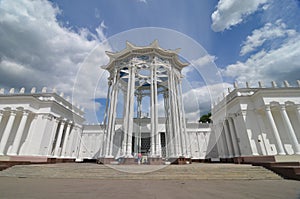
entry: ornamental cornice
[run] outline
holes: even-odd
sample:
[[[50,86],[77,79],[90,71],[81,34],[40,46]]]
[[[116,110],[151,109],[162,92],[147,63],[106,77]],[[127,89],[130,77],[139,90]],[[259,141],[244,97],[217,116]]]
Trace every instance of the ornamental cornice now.
[[[127,41],[126,43],[126,47],[123,51],[112,53],[114,52],[106,52],[107,56],[111,59],[107,65],[101,67],[104,69],[109,70],[109,68],[113,67],[117,61],[118,61],[132,55],[139,55],[154,53],[160,56],[164,57],[164,56],[171,60],[173,60],[175,64],[176,65],[180,68],[182,68],[190,64],[188,63],[184,63],[179,60],[178,55],[180,49],[172,50],[167,50],[160,48],[157,40],[156,40],[148,46],[144,46],[140,47],[141,46],[136,46]]]

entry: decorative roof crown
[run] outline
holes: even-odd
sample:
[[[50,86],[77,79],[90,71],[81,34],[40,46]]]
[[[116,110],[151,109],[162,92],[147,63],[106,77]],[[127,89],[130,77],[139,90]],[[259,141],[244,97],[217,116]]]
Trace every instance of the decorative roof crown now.
[[[106,54],[109,56],[110,60],[108,64],[103,66],[102,67],[102,68],[107,70],[111,69],[116,61],[120,60],[132,55],[139,55],[144,54],[155,53],[161,56],[166,57],[169,59],[173,60],[176,65],[180,68],[182,68],[189,65],[189,63],[185,63],[181,61],[178,57],[178,54],[180,50],[180,48],[173,50],[169,50],[163,49],[159,46],[158,41],[159,40],[155,40],[148,46],[136,46],[131,43],[127,41],[126,44],[126,48],[121,51],[115,53],[106,51]]]

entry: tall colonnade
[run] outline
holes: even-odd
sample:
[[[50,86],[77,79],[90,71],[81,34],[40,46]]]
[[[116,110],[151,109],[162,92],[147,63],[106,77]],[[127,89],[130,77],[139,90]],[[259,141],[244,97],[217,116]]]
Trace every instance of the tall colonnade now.
[[[258,88],[254,89],[246,88],[238,89],[230,94],[229,94],[228,98],[232,104],[225,103],[230,109],[224,109],[225,105],[220,102],[219,107],[214,107],[215,115],[214,122],[215,122],[213,130],[219,135],[219,139],[217,141],[219,153],[221,158],[229,158],[243,156],[272,155],[300,155],[300,106],[299,104],[300,98],[296,97],[285,96],[286,92],[284,88],[273,88],[267,89],[262,89]],[[299,92],[299,88],[296,87],[291,89],[289,95],[297,96]],[[243,101],[233,100],[234,98],[241,96],[253,96],[253,98],[243,98]],[[221,114],[221,109],[224,113],[225,117],[224,118],[217,116]],[[276,92],[277,96],[275,97],[267,93]],[[262,105],[259,105],[259,102],[266,102]],[[241,109],[242,106],[248,109]],[[241,111],[231,111],[239,109]],[[261,94],[255,94],[256,92]]]
[[[187,137],[186,124],[182,99],[182,94],[181,81],[182,77],[181,72],[182,68],[189,64],[183,63],[178,59],[177,51],[165,50],[160,48],[155,40],[150,46],[140,47],[135,46],[128,42],[125,49],[116,53],[106,52],[110,58],[110,62],[104,67],[110,74],[108,81],[108,89],[106,107],[106,112],[104,117],[105,133],[101,157],[110,158],[118,156],[127,157],[131,157],[135,154],[140,153],[146,153],[143,143],[143,138],[145,138],[145,132],[141,132],[142,128],[141,123],[144,118],[144,114],[145,110],[149,111],[150,121],[149,150],[147,154],[152,157],[176,157],[183,156],[188,157],[190,154],[189,145]],[[123,95],[123,104],[122,117],[123,121],[122,130],[122,138],[119,146],[114,141],[116,134],[116,118],[120,110],[117,110],[119,97]],[[165,117],[165,130],[164,134],[158,130],[158,121],[160,117]],[[119,149],[117,154],[113,151],[116,147]],[[161,144],[164,136],[164,146]],[[165,114],[159,115],[160,111]],[[149,103],[146,102],[149,98]]]
[[[36,89],[34,87],[31,91],[31,94],[25,94],[25,89],[21,88],[20,93],[15,93],[13,88],[8,95],[3,95],[0,107],[0,155],[5,156],[37,156],[44,157],[67,158],[76,158],[78,155],[79,144],[83,127],[82,124],[84,120],[83,115],[83,110],[74,106],[68,101],[54,92],[47,93],[45,88],[43,88],[42,93],[35,93]]]

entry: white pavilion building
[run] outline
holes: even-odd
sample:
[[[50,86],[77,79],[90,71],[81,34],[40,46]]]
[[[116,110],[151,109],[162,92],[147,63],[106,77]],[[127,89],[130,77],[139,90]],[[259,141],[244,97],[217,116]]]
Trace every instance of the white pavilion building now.
[[[260,82],[258,87],[252,88],[247,84],[246,88],[240,88],[234,83],[234,89],[212,107],[212,124],[205,124],[190,122],[186,119],[182,99],[181,81],[183,77],[180,71],[189,64],[183,63],[178,57],[178,50],[165,50],[159,47],[156,40],[148,46],[140,47],[128,43],[125,49],[117,53],[106,52],[111,61],[103,68],[109,71],[107,101],[103,124],[84,124],[84,110],[78,106],[71,103],[69,97],[64,97],[63,93],[58,94],[55,89],[51,90],[43,88],[40,92],[33,88],[27,93],[23,87],[19,90],[13,88],[9,90],[0,89],[0,161],[62,162],[71,161],[97,160],[102,163],[110,163],[121,158],[128,164],[134,164],[138,153],[149,158],[150,164],[162,164],[166,161],[175,161],[179,158],[184,158],[190,161],[235,161],[244,162],[273,157],[277,156],[286,157],[294,156],[300,158],[300,81],[293,88],[286,80],[280,88],[272,81],[272,88],[266,88]]]
[[[300,80],[297,81],[298,87],[291,87],[287,81],[283,81],[283,87],[278,87],[276,83],[272,81],[272,86],[269,88],[264,87],[260,81],[257,88],[251,88],[247,82],[245,88],[238,88],[237,84],[234,84],[234,90],[229,92],[226,97],[215,105],[212,110],[213,130],[217,139],[216,141],[218,150],[219,158],[227,159],[241,157],[240,160],[251,161],[258,157],[262,161],[262,157],[279,156],[296,156],[300,162],[300,159],[300,88]]]
[[[103,68],[109,72],[110,76],[108,80],[108,90],[106,112],[104,119],[105,129],[105,137],[100,157],[104,159],[120,157],[132,158],[134,154],[140,153],[148,156],[152,158],[174,158],[183,157],[190,158],[191,154],[190,141],[187,137],[186,122],[182,99],[181,78],[182,80],[181,70],[189,64],[181,62],[177,55],[177,51],[160,49],[157,39],[150,46],[138,47],[128,42],[125,49],[116,53],[106,52],[110,59],[109,63]],[[150,99],[148,104],[150,112],[149,115],[150,119],[146,119],[142,118],[142,106],[145,106],[144,100]],[[120,94],[123,98],[122,117],[117,119],[117,106]],[[163,118],[159,118],[158,111],[160,107],[164,112]],[[159,106],[159,99],[163,100],[163,105]],[[149,126],[150,132],[144,127]]]

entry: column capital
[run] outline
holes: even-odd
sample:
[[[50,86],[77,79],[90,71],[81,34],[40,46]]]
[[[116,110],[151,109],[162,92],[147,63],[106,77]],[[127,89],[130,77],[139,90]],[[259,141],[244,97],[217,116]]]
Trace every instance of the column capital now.
[[[10,110],[10,116],[16,116],[17,112],[16,110]]]
[[[110,78],[108,78],[108,85],[111,86],[112,84],[112,79]]]
[[[271,111],[271,106],[269,105],[265,105],[265,110],[267,111]]]
[[[262,107],[254,109],[254,112],[258,114],[260,114],[264,113],[264,112],[266,108],[265,107],[263,108]]]
[[[300,105],[296,105],[296,110],[299,111],[300,111]],[[1,113],[1,112],[0,111],[0,113]]]
[[[234,113],[235,117],[242,116],[246,116],[247,111],[245,110],[241,110],[241,111],[235,114]]]
[[[232,119],[237,116],[236,115],[235,113],[229,113],[227,118],[230,119]]]
[[[70,120],[67,124],[68,127],[72,125],[74,123],[71,121]]]
[[[22,113],[23,116],[28,116],[30,113],[30,111],[28,110],[23,110]]]
[[[74,127],[77,128],[82,128],[82,125],[80,125],[76,123],[74,123]]]
[[[164,98],[168,98],[169,96],[168,90],[166,90],[163,94]]]
[[[279,106],[282,111],[285,111],[286,109],[286,105],[284,104],[280,104]]]
[[[60,120],[63,122],[67,122],[68,120],[66,118],[62,118],[61,116]]]
[[[42,118],[44,119],[51,120],[53,120],[51,119],[55,117],[51,114],[43,114]]]

